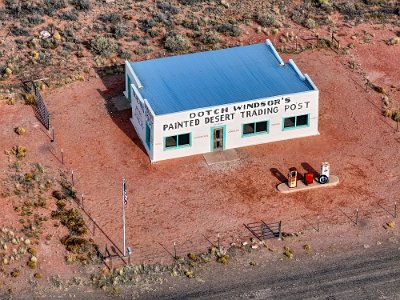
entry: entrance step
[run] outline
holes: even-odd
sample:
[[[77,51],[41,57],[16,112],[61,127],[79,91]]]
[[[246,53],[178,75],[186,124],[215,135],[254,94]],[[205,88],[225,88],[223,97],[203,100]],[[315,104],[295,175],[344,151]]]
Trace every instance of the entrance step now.
[[[229,150],[211,152],[203,155],[205,159],[207,164],[210,165],[221,163],[236,161],[240,159],[236,149],[227,149]]]

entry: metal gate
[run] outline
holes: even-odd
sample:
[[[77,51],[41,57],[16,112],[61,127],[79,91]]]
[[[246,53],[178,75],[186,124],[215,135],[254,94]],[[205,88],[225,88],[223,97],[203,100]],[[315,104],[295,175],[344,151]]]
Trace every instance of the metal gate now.
[[[281,221],[267,224],[264,221],[260,220],[262,221],[245,224],[244,225],[255,237],[261,241],[263,240],[277,238],[281,238]]]
[[[49,114],[45,105],[42,97],[39,90],[34,82],[32,82],[33,88],[34,88],[34,92],[36,99],[36,103],[35,112],[36,116],[39,120],[45,127],[48,131],[50,128],[50,119]]]

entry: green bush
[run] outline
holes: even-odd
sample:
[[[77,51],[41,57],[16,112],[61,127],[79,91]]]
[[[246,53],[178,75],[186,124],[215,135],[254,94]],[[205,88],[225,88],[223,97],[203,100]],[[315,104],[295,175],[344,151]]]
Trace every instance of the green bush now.
[[[87,11],[90,10],[91,6],[90,1],[88,0],[73,0],[72,3],[75,7],[79,10]]]
[[[110,57],[113,53],[117,51],[119,47],[118,46],[116,42],[112,39],[111,38],[103,37],[99,35],[98,35],[92,39],[90,43],[90,47],[91,51],[98,55],[105,57]]]
[[[240,28],[237,26],[233,24],[227,23],[229,24],[223,24],[216,26],[215,30],[218,32],[223,33],[228,36],[237,37],[239,37],[241,34],[242,33]]]
[[[182,52],[188,50],[190,46],[188,41],[185,37],[180,34],[173,32],[166,34],[164,41],[164,47],[167,51],[172,52]]]
[[[217,32],[213,31],[207,31],[201,38],[201,42],[206,45],[213,45],[221,42],[221,40],[219,37]]]
[[[264,14],[264,15],[257,13],[254,18],[256,22],[260,24],[260,25],[264,27],[268,27],[275,26],[276,25],[276,21],[273,15],[272,15],[268,13]]]

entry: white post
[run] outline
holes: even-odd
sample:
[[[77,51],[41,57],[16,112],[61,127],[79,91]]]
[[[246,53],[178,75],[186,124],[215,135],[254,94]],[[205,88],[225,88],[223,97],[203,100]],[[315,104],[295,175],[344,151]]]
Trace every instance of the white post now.
[[[126,236],[125,227],[126,229],[125,220],[125,178],[123,178],[122,193],[122,212],[123,230],[123,255],[125,258],[126,254]]]

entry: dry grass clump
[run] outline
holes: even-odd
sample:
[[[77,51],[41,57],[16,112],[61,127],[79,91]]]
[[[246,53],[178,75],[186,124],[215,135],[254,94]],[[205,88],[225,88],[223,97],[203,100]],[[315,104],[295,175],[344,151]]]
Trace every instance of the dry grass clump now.
[[[16,127],[14,130],[16,134],[20,135],[24,135],[25,133],[25,129],[22,127]]]
[[[52,196],[58,200],[66,199],[65,193],[64,195],[61,191],[56,190],[52,192]]]
[[[34,278],[38,279],[42,279],[44,277],[43,274],[39,273],[35,273],[34,276]]]
[[[17,157],[17,159],[21,160],[22,159],[26,156],[27,149],[25,147],[21,146],[16,146],[14,147],[13,147],[11,152]]]
[[[400,37],[394,37],[390,39],[387,41],[387,44],[392,46],[400,44]]]
[[[36,98],[34,94],[30,93],[23,93],[22,96],[24,100],[26,105],[35,105],[36,103]]]
[[[19,276],[20,274],[20,270],[16,269],[15,269],[10,273],[11,277],[15,278]]]
[[[303,244],[303,249],[308,252],[309,251],[311,250],[311,245],[307,244],[305,244],[304,246]]]
[[[33,255],[32,255],[27,263],[27,266],[32,269],[35,269],[37,266],[37,257]]]
[[[292,259],[294,256],[294,251],[290,248],[286,246],[284,247],[284,251],[283,253],[287,258]]]
[[[57,211],[52,211],[51,215],[53,219],[59,219],[62,225],[66,226],[72,235],[80,236],[86,234],[87,232],[87,227],[83,218],[79,210],[75,208],[67,209],[65,209],[65,206],[59,205]]]
[[[191,271],[188,270],[184,272],[185,276],[189,278],[190,279],[194,278],[194,273],[195,272]]]

